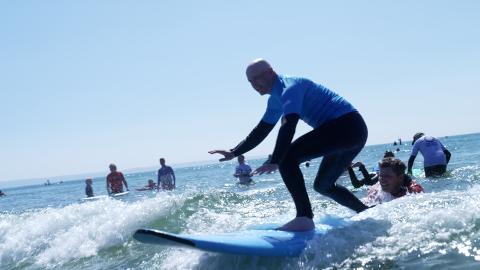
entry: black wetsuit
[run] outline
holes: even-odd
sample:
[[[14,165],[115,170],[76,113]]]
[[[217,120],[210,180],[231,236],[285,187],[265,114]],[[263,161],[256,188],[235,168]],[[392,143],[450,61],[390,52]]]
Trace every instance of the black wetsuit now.
[[[365,178],[361,180],[358,180],[352,167],[349,166],[347,169],[351,180],[351,182],[354,187],[355,188],[359,188],[364,185],[371,185],[369,186],[376,184],[378,181],[378,174],[374,173],[369,173],[363,164],[359,166],[359,169],[363,176]]]
[[[297,217],[305,216],[311,218],[313,217],[312,208],[307,193],[303,176],[299,167],[300,163],[319,157],[323,157],[316,177],[314,181],[314,190],[357,212],[363,211],[368,208],[346,188],[335,183],[340,176],[364,146],[368,135],[368,131],[365,123],[359,112],[351,112],[329,121],[291,142],[299,119],[299,114],[290,114],[285,116],[277,138],[275,149],[270,162],[274,164],[279,164],[279,169],[285,184],[292,196],[297,210]],[[252,149],[260,143],[268,134],[273,129],[274,125],[261,121],[245,140],[231,150],[236,157]]]

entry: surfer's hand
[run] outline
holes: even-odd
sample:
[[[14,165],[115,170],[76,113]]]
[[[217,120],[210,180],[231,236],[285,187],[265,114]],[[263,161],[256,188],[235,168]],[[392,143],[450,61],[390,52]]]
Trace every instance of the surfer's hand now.
[[[351,166],[352,168],[364,166],[365,165],[361,162],[360,161],[353,163]]]
[[[208,152],[208,153],[213,154],[220,154],[224,156],[225,157],[218,160],[220,161],[227,161],[232,159],[236,156],[230,151],[222,150],[213,150]]]
[[[256,175],[258,174],[260,175],[266,173],[270,173],[275,171],[278,170],[278,166],[277,164],[273,164],[269,163],[264,165],[263,165],[255,170],[253,171],[252,175]]]

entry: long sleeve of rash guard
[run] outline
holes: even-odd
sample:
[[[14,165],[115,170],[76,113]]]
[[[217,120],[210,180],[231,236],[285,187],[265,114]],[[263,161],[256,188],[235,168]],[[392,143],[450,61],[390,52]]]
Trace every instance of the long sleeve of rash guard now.
[[[263,121],[260,121],[260,122],[250,133],[246,138],[246,139],[241,142],[234,148],[230,150],[235,156],[238,156],[247,152],[251,150],[261,143],[268,135],[274,127],[275,125],[270,124]]]
[[[355,174],[355,173],[352,167],[348,166],[347,168],[351,181],[351,182],[354,187],[354,188],[358,188],[364,185],[363,182],[364,181],[359,181]]]
[[[413,155],[411,155],[408,161],[408,167],[407,172],[410,173],[412,172],[412,170],[415,158],[417,157]]]
[[[282,120],[282,125],[280,128],[273,153],[270,162],[272,164],[278,164],[282,160],[288,149],[291,143],[295,133],[296,128],[299,118],[299,114],[290,114],[285,116]]]
[[[447,164],[449,163],[451,156],[450,150],[449,152],[446,148],[444,151],[443,151],[446,157],[446,160]]]

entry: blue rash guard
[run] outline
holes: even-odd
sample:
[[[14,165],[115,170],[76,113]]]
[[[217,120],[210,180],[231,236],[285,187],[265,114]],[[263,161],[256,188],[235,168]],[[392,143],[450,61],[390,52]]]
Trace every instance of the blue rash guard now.
[[[267,123],[275,125],[281,117],[290,114],[298,114],[300,118],[313,128],[317,128],[330,120],[335,119],[348,113],[357,111],[350,103],[336,93],[321,85],[315,83],[308,79],[296,77],[292,77],[283,75],[278,75],[271,92],[271,95],[268,101],[267,108],[262,120]]]
[[[368,136],[368,130],[362,117],[352,105],[339,95],[323,86],[304,78],[277,75],[268,100],[267,108],[260,122],[252,131],[247,138],[230,151],[236,156],[251,150],[263,141],[283,115],[282,125],[279,130],[275,148],[268,163],[277,164],[283,180],[294,201],[298,217],[306,217],[313,218],[312,209],[305,186],[304,178],[299,167],[299,163],[319,157],[324,157],[314,182],[314,190],[359,213],[368,208],[346,188],[335,183],[337,179],[351,163],[354,158],[362,149]],[[311,126],[313,130],[292,141],[299,118]]]

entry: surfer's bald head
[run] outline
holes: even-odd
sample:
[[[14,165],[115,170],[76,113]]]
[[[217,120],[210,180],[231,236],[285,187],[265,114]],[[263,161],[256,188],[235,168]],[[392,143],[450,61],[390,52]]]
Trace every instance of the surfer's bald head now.
[[[248,80],[256,91],[262,95],[270,93],[276,78],[276,74],[270,64],[264,59],[258,58],[251,62],[247,67],[246,71],[246,75]]]
[[[272,69],[271,65],[265,60],[261,58],[259,58],[254,60],[247,66],[246,73],[247,77],[249,80],[267,71]]]

